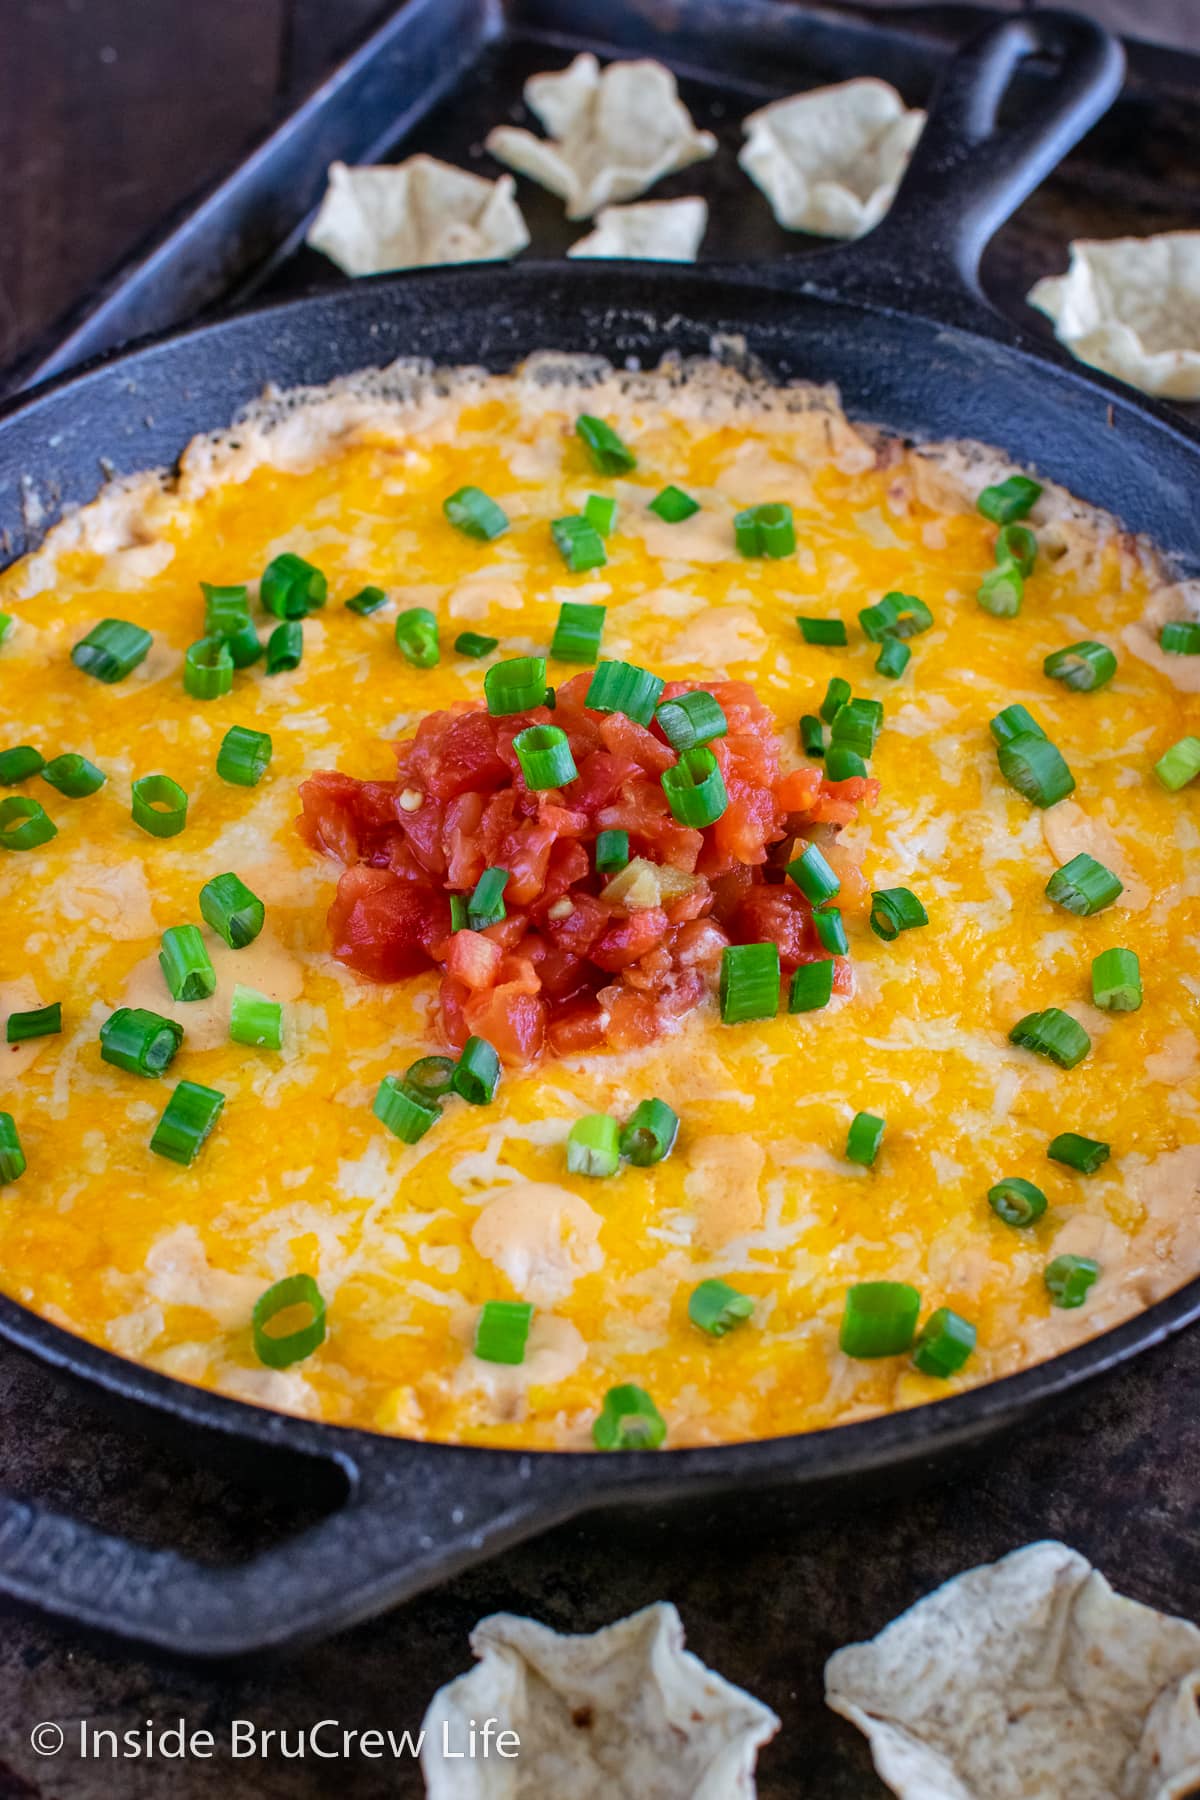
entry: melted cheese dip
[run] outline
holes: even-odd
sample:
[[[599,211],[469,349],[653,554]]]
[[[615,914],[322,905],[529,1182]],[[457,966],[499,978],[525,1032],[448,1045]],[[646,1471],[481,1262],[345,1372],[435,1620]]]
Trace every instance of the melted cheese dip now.
[[[826,392],[761,388],[715,366],[629,378],[540,358],[513,378],[433,377],[402,368],[263,407],[234,434],[193,444],[176,479],[147,477],[113,488],[0,578],[0,606],[18,621],[0,650],[2,742],[88,755],[109,776],[99,794],[74,801],[27,782],[59,827],[48,846],[0,856],[0,1009],[63,1002],[64,1034],[1,1049],[0,1107],[16,1117],[29,1171],[0,1192],[0,1280],[8,1293],[71,1330],[182,1379],[298,1413],[403,1434],[498,1445],[583,1447],[606,1389],[631,1380],[651,1391],[678,1446],[798,1431],[932,1398],[1043,1358],[1135,1311],[1200,1268],[1200,832],[1194,792],[1165,793],[1151,764],[1194,724],[1194,659],[1162,657],[1148,622],[1187,610],[1148,549],[1050,487],[1030,518],[1043,550],[1017,619],[992,619],[974,601],[995,537],[973,498],[1011,465],[969,446],[912,453],[851,428]],[[595,1053],[506,1074],[490,1108],[452,1105],[419,1145],[404,1147],[371,1114],[377,1084],[437,1044],[434,975],[372,987],[332,961],[324,920],[340,867],[314,856],[294,830],[299,782],[320,766],[390,780],[393,741],[431,711],[481,695],[482,668],[451,649],[464,628],[499,637],[504,655],[544,652],[564,599],[607,606],[603,652],[673,677],[744,677],[775,710],[792,763],[796,726],[838,674],[887,709],[873,765],[881,803],[842,839],[875,887],[910,886],[926,903],[931,925],[886,945],[847,910],[856,992],[821,1011],[726,1028],[712,1004],[644,1052]],[[251,582],[284,549],[327,572],[330,604],[304,625],[305,659],[295,674],[238,673],[232,695],[205,705],[182,691],[183,650],[204,632],[200,582]],[[905,1358],[852,1362],[836,1344],[846,1288],[873,1277],[904,1280],[977,1324],[978,1350],[950,1383],[919,1376]],[[202,883],[233,869],[267,904],[264,936],[238,953],[207,937],[220,978],[213,1002],[173,1004],[156,965],[162,930],[196,921]],[[652,1094],[675,1107],[683,1129],[668,1161],[599,1182],[566,1173],[565,1138],[582,1112],[627,1113]],[[1001,781],[987,720],[1013,701],[1029,707],[1062,749],[1079,785],[1070,799],[1043,815]],[[295,1270],[311,1272],[329,1304],[325,1345],[292,1370],[270,1371],[255,1359],[249,1311],[264,1287]],[[128,1076],[100,1061],[99,1026],[122,1003],[148,1007],[182,1022],[186,1040],[165,1081]],[[879,678],[855,614],[892,587],[921,595],[936,617],[899,682]],[[175,1167],[147,1145],[177,1079],[221,1089],[225,1113],[193,1167]],[[107,688],[72,667],[70,646],[106,615],[147,626],[154,649],[129,679]],[[570,577],[547,528],[595,491],[616,493],[620,510],[605,569]],[[1125,893],[1094,919],[1065,914],[1042,891],[1053,868],[1084,848],[1121,873]],[[524,1365],[481,1363],[470,1350],[479,1305],[520,1296],[538,1307]],[[1017,1018],[1054,1004],[1085,1024],[1094,1048],[1069,1072],[1007,1042]],[[745,561],[733,549],[734,511],[763,499],[792,504],[799,549],[784,561]],[[1140,952],[1146,999],[1136,1014],[1104,1015],[1089,1004],[1092,957],[1118,943]],[[1097,694],[1071,694],[1041,674],[1045,654],[1085,637],[1115,648],[1117,678]],[[284,1001],[284,1052],[249,1051],[227,1040],[235,980]],[[130,783],[163,771],[190,794],[187,831],[158,841],[130,821]],[[687,1323],[689,1291],[717,1275],[756,1299],[752,1322],[717,1342]],[[232,724],[271,732],[275,758],[257,790],[225,785],[213,765]],[[467,482],[492,494],[514,523],[497,543],[477,544],[445,523],[441,500]],[[572,427],[580,410],[609,419],[639,457],[629,479],[598,477]],[[394,614],[417,604],[438,614],[444,653],[437,669],[413,669],[393,646]],[[1041,1271],[1065,1250],[1096,1257],[1102,1273],[1078,1312],[1051,1308]],[[1050,1207],[1033,1231],[1007,1229],[987,1207],[987,1188],[1013,1174],[1044,1187]],[[1089,1178],[1046,1160],[1049,1139],[1067,1129],[1110,1141],[1113,1159]],[[887,1136],[871,1171],[844,1160],[847,1125],[858,1109],[884,1116]],[[703,511],[670,527],[646,503],[669,481],[695,495]],[[806,647],[796,614],[844,617],[848,649]],[[387,589],[387,609],[362,619],[341,604],[367,582]]]

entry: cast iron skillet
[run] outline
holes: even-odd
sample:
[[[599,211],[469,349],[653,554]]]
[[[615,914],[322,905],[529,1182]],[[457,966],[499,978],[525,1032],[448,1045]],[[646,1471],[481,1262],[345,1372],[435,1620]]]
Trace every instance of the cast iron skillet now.
[[[1130,393],[1031,343],[988,309],[977,284],[978,257],[989,236],[1104,110],[1120,88],[1122,57],[1113,39],[1083,19],[1047,13],[1004,22],[972,42],[951,64],[905,183],[886,222],[866,240],[773,267],[689,268],[585,263],[461,269],[385,279],[237,317],[140,348],[49,386],[0,415],[0,523],[15,554],[37,537],[25,522],[31,498],[51,517],[63,504],[92,498],[104,467],[123,472],[171,462],[192,434],[223,425],[270,380],[286,388],[412,354],[503,369],[537,348],[584,350],[653,363],[668,349],[706,353],[716,332],[740,337],[775,375],[836,380],[849,412],[917,436],[975,437],[1001,446],[1185,556],[1200,556],[1200,435]],[[246,1564],[216,1570],[126,1542],[12,1499],[0,1499],[0,1591],[68,1617],[175,1650],[215,1656],[325,1633],[391,1605],[505,1545],[585,1510],[615,1504],[688,1501],[723,1490],[798,1489],[814,1505],[964,1454],[969,1447],[1178,1330],[1200,1314],[1199,1280],[1134,1319],[1054,1361],[931,1406],[812,1434],[710,1449],[606,1455],[532,1454],[420,1444],[283,1417],[171,1381],[79,1340],[8,1299],[0,1299],[0,1331],[10,1341],[124,1400],[210,1454],[214,1441],[259,1463],[272,1451],[295,1482],[314,1469],[342,1477],[345,1503],[322,1523]],[[1056,61],[1018,126],[996,126],[997,106],[1019,62],[1039,53]]]

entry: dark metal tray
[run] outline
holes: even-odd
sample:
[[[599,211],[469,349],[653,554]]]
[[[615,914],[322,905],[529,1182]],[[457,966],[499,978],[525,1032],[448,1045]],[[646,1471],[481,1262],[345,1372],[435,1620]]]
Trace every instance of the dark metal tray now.
[[[656,184],[654,198],[701,192],[711,204],[702,260],[766,260],[816,247],[817,240],[783,230],[735,162],[744,115],[773,97],[862,73],[891,80],[912,104],[923,104],[949,51],[994,14],[961,4],[918,7],[883,14],[852,6],[792,4],[785,0],[409,0],[209,194],[116,272],[97,295],[2,377],[0,391],[13,392],[135,338],[255,299],[281,297],[341,283],[347,278],[303,243],[305,228],[323,191],[328,162],[395,160],[419,150],[492,176],[500,171],[480,146],[492,124],[522,118],[521,85],[538,69],[563,66],[578,50],[655,56],[673,66],[694,118],[720,138],[719,155]],[[1063,268],[1071,236],[1141,234],[1193,224],[1200,206],[1200,168],[1191,149],[1200,138],[1200,58],[1133,43],[1125,92],[1104,120],[998,235],[984,263],[984,285],[1004,313],[1049,332],[1022,299],[1036,276]],[[559,255],[587,227],[568,223],[558,199],[521,177],[518,195],[533,237],[530,256]]]

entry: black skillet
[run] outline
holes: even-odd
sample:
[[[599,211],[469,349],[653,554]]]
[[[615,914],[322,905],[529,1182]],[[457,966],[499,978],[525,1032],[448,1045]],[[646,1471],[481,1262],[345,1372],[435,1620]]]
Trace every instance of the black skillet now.
[[[974,437],[1003,447],[1187,558],[1200,559],[1200,435],[1160,410],[1026,339],[987,307],[976,280],[985,241],[1113,100],[1121,83],[1122,53],[1104,32],[1080,18],[1046,13],[1001,23],[970,44],[950,65],[909,173],[886,223],[861,242],[769,267],[689,268],[585,263],[458,269],[374,281],[236,317],[110,359],[43,389],[0,414],[0,525],[15,556],[65,504],[91,499],[103,473],[171,463],[192,434],[222,425],[269,381],[286,388],[408,355],[506,368],[534,349],[563,348],[655,362],[666,350],[706,353],[716,333],[739,338],[778,377],[837,381],[849,413],[917,437]],[[1144,1350],[1200,1315],[1200,1280],[1130,1321],[1056,1360],[931,1406],[802,1436],[689,1451],[613,1455],[531,1454],[419,1444],[273,1414],[172,1381],[83,1342],[9,1299],[0,1299],[0,1334],[208,1454],[258,1464],[282,1461],[284,1480],[300,1486],[310,1474],[340,1476],[345,1503],[320,1524],[241,1566],[215,1569],[137,1546],[11,1499],[0,1499],[0,1591],[68,1617],[185,1653],[223,1655],[318,1635],[383,1609],[514,1541],[588,1509],[787,1489],[814,1510],[915,1471],[956,1463],[980,1440],[1023,1421],[1069,1389]],[[1020,124],[997,127],[997,107],[1019,62],[1032,55],[1053,60]]]

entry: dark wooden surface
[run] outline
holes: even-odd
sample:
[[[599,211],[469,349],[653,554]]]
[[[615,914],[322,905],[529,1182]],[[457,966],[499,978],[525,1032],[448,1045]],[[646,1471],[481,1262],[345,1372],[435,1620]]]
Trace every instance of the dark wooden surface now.
[[[821,1664],[836,1645],[870,1633],[939,1580],[1041,1535],[1062,1537],[1101,1564],[1121,1589],[1200,1619],[1200,1421],[1192,1404],[1200,1374],[1200,1336],[1163,1349],[934,1491],[801,1528],[747,1496],[741,1517],[571,1524],[334,1643],[237,1671],[179,1667],[11,1610],[0,1612],[0,1799],[234,1795],[419,1795],[422,1785],[412,1764],[231,1759],[223,1747],[233,1717],[292,1731],[330,1717],[353,1729],[417,1727],[432,1690],[468,1665],[467,1632],[479,1615],[500,1608],[528,1611],[561,1629],[585,1630],[660,1597],[679,1604],[693,1649],[779,1711],[785,1729],[760,1762],[762,1800],[866,1800],[882,1792],[859,1737],[821,1705]],[[225,168],[383,10],[376,0],[209,0],[200,8],[155,0],[2,0],[0,29],[0,363],[17,354],[170,211]],[[97,1419],[93,1404],[7,1351],[0,1351],[0,1482],[11,1491],[44,1501],[136,1538],[217,1560],[242,1556],[302,1522],[293,1508],[230,1486]],[[120,1730],[182,1718],[218,1737],[212,1762],[87,1764],[70,1747],[52,1760],[35,1756],[28,1734],[43,1719],[77,1731],[80,1718]],[[1118,156],[1110,190],[1075,187],[1089,229],[1103,230],[1109,197],[1156,225],[1197,223],[1196,188],[1173,187],[1139,164],[1131,144],[1125,173]],[[1200,46],[1196,0],[1104,0],[1089,9],[1145,37]],[[1029,228],[1054,240],[1057,214],[1034,210]],[[1176,165],[1173,126],[1147,118]],[[1010,249],[1000,240],[992,269],[1003,286]]]

